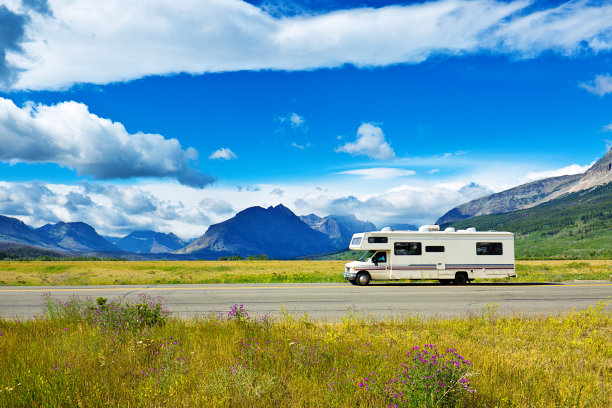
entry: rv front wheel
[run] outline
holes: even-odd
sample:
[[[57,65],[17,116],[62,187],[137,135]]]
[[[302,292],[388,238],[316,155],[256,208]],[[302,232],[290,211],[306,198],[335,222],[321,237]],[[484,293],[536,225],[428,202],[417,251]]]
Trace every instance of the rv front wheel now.
[[[356,278],[356,281],[359,286],[364,286],[368,285],[371,279],[369,274],[366,272],[362,272],[358,274]]]
[[[468,278],[467,273],[463,272],[458,272],[455,277],[454,282],[456,285],[464,285],[468,282]]]

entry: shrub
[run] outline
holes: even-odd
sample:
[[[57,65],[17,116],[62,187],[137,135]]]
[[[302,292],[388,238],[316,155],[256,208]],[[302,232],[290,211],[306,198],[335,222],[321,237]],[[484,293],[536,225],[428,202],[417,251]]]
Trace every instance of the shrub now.
[[[475,393],[474,389],[470,387],[469,382],[471,363],[458,354],[456,349],[447,349],[443,354],[438,351],[436,345],[426,344],[423,348],[413,347],[407,354],[407,362],[402,364],[396,370],[397,374],[387,380],[381,381],[374,372],[359,383],[359,387],[379,393],[383,393],[390,401],[389,407],[414,407],[418,406],[439,407],[452,407],[457,405],[465,393]]]
[[[230,309],[227,316],[227,320],[230,321],[241,322],[245,322],[250,319],[249,315],[246,310],[242,304],[238,306],[237,304],[234,304]]]
[[[50,319],[64,319],[75,322],[86,322],[99,327],[102,332],[128,330],[136,331],[153,326],[160,326],[166,323],[171,314],[159,298],[153,298],[143,293],[138,295],[138,302],[133,304],[129,303],[123,303],[119,300],[108,303],[106,298],[100,297],[94,302],[90,298],[83,299],[75,295],[71,296],[67,302],[63,302],[46,292],[43,296],[43,314]]]

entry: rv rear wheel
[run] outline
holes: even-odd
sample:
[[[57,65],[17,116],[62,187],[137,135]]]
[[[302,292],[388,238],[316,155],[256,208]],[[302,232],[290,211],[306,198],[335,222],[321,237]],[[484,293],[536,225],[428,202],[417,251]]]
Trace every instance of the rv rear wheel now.
[[[358,274],[356,278],[356,281],[359,286],[364,286],[368,285],[371,279],[369,273],[365,272],[362,272]]]
[[[456,285],[465,285],[468,281],[468,277],[467,273],[463,272],[458,272],[455,277],[454,282]]]

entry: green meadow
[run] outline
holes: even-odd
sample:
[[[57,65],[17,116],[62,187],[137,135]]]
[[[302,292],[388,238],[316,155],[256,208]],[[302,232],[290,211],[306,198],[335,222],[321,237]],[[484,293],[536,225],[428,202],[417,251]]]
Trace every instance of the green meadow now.
[[[12,286],[19,285],[104,285],[127,284],[188,284],[243,283],[344,282],[343,275],[345,261],[318,261],[310,260],[288,261],[259,260],[223,261],[62,261],[0,261],[0,285]],[[557,282],[579,280],[609,280],[612,273],[612,260],[556,261],[516,261],[518,278],[510,278],[500,281],[527,282]]]

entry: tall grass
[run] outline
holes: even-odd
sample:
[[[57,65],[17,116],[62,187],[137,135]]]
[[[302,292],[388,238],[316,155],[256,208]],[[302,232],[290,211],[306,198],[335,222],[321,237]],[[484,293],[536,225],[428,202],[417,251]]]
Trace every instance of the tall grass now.
[[[493,305],[471,315],[451,320],[406,318],[375,321],[363,318],[356,308],[349,308],[340,323],[328,323],[283,313],[277,318],[249,315],[246,305],[237,305],[228,311],[213,313],[188,321],[171,318],[130,328],[119,325],[110,331],[86,314],[47,314],[31,321],[0,320],[0,407],[62,406],[106,406],[171,407],[182,406],[267,407],[271,406],[314,407],[436,406],[441,407],[612,407],[612,315],[601,302],[585,310],[530,318],[515,316],[498,316]],[[100,302],[90,301],[85,308],[101,308]],[[136,313],[133,305],[124,304],[119,307]]]
[[[202,284],[225,283],[251,283],[344,282],[343,275],[345,261],[245,261],[44,261],[0,261],[0,285],[22,286],[27,285],[105,285],[128,284],[136,285],[155,284]],[[612,273],[612,260],[590,260],[586,261],[516,261],[518,278],[505,279],[510,282],[565,281],[578,280],[609,280]]]

